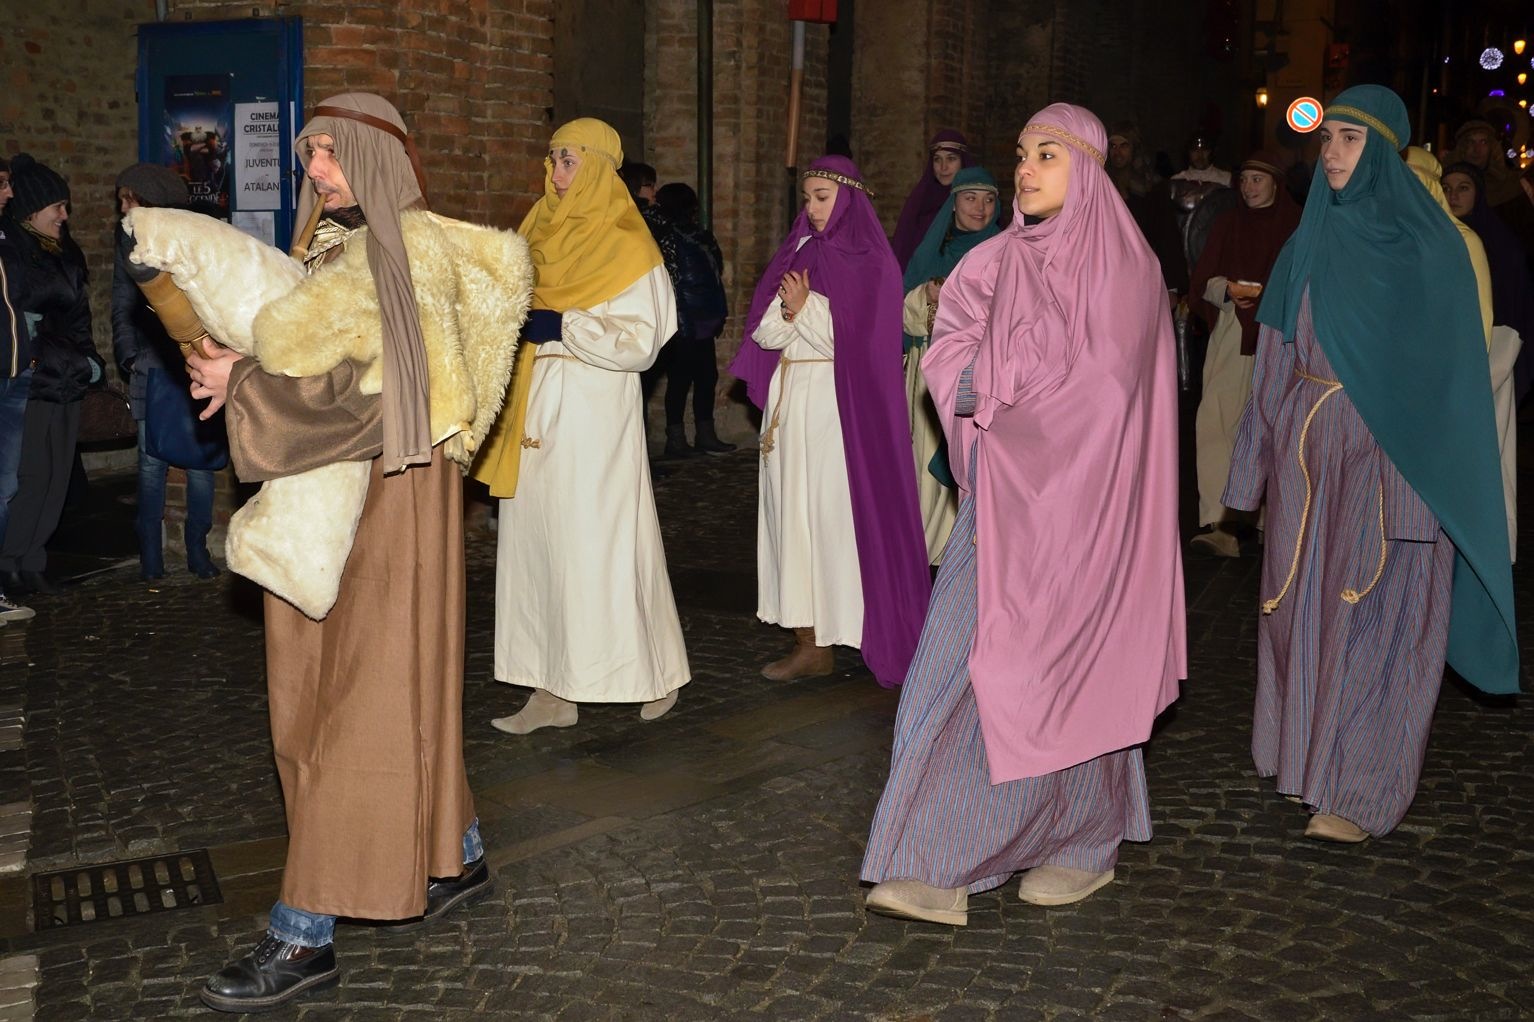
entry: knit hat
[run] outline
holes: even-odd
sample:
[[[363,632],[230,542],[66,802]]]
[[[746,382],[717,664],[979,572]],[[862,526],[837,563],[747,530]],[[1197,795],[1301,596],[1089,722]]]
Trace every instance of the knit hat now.
[[[185,207],[190,202],[190,194],[185,180],[167,166],[141,162],[128,167],[119,174],[116,180],[116,188],[130,190],[142,204],[154,207]]]
[[[20,153],[11,158],[11,183],[14,193],[6,211],[18,221],[25,220],[33,214],[53,204],[70,201],[70,191],[65,179],[46,165],[36,162],[30,154]]]

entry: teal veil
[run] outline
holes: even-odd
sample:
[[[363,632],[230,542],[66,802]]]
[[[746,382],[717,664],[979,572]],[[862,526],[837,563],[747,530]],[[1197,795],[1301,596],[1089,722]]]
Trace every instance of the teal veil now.
[[[1325,109],[1324,117],[1367,127],[1366,146],[1346,187],[1333,192],[1319,161],[1300,224],[1278,257],[1256,318],[1293,342],[1301,301],[1308,287],[1317,340],[1348,395],[1381,449],[1432,511],[1456,548],[1447,659],[1459,674],[1480,689],[1494,693],[1518,692],[1519,677],[1510,562],[1488,367],[1474,273],[1456,228],[1398,155],[1410,139],[1408,112],[1397,94],[1380,85],[1347,88]]]
[[[997,191],[996,183],[990,174],[982,167],[966,167],[957,173],[950,187],[950,192],[912,256],[903,278],[903,293],[907,294],[920,283],[947,276],[965,254],[981,242],[999,233],[996,212],[982,229],[971,232],[959,230],[955,225],[954,212],[956,197],[960,192],[974,190]],[[925,345],[928,340],[907,334],[904,339],[906,352],[916,345]]]
[[[962,258],[977,245],[999,233],[997,218],[1000,208],[999,202],[989,221],[978,231],[961,231],[955,225],[954,212],[957,194],[964,191],[977,190],[998,191],[994,178],[983,168],[976,166],[961,169],[953,179],[948,196],[913,254],[903,278],[903,293],[907,294],[918,285],[937,278],[946,278]],[[956,488],[947,460],[946,438],[928,464],[928,471],[949,489]],[[904,351],[925,346],[931,338],[904,334]]]

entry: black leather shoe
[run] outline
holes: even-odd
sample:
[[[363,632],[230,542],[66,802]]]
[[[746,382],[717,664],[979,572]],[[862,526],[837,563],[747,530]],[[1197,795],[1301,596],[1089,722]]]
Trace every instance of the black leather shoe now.
[[[22,571],[21,576],[23,581],[29,588],[31,592],[52,596],[61,595],[64,591],[61,586],[49,579],[43,572],[35,571]]]
[[[483,856],[474,863],[466,864],[463,872],[455,878],[429,880],[427,891],[427,908],[423,915],[395,923],[382,925],[378,929],[393,932],[405,932],[429,925],[458,906],[475,903],[490,894],[494,888],[494,879]]]
[[[200,993],[201,1002],[214,1010],[235,1013],[254,1013],[276,1008],[306,992],[333,984],[338,980],[339,974],[332,944],[316,949],[285,942],[267,933],[249,954],[232,962],[207,981]]]

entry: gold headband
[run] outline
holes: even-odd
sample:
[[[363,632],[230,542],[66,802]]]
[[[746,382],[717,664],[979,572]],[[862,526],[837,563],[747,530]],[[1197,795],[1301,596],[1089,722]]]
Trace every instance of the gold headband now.
[[[1337,105],[1325,109],[1324,117],[1328,118],[1338,116],[1353,118],[1381,134],[1395,149],[1399,150],[1401,146],[1398,136],[1384,122],[1362,110],[1349,105]]]
[[[847,175],[832,171],[811,169],[801,174],[801,182],[812,177],[826,179],[852,187],[863,192],[872,199],[875,193],[862,182]]]
[[[995,185],[983,182],[970,182],[960,185],[956,185],[951,188],[951,192],[956,195],[962,192],[975,191],[983,191],[995,194],[999,194],[999,189]]]
[[[947,150],[962,153],[968,152],[968,146],[963,143],[945,140],[940,142],[935,143],[928,148],[931,153]]]
[[[1024,135],[1031,133],[1040,133],[1054,136],[1080,149],[1101,164],[1105,163],[1104,155],[1100,150],[1084,139],[1064,129],[1052,125],[1036,123],[1029,123],[1020,134],[1018,140],[1020,145]]]
[[[553,155],[556,150],[578,150],[583,154],[595,153],[605,159],[616,171],[620,166],[620,162],[613,156],[605,151],[581,144],[563,144],[555,145],[551,143],[550,149],[545,158],[545,163],[552,163]]]

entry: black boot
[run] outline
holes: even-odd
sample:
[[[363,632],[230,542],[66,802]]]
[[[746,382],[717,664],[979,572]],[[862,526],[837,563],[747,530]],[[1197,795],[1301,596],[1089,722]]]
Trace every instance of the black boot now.
[[[11,570],[0,573],[0,590],[13,597],[30,594],[34,591],[20,571]]]
[[[62,587],[48,578],[44,572],[38,571],[23,571],[21,575],[22,581],[28,587],[27,591],[44,595],[53,596],[61,595],[64,591]]]
[[[286,942],[267,934],[250,953],[232,962],[207,981],[200,993],[201,1002],[214,1010],[236,1013],[251,1013],[273,1009],[308,991],[335,983],[339,976],[332,944],[313,949]]]
[[[486,860],[482,857],[473,863],[465,864],[462,874],[453,878],[429,880],[427,891],[427,905],[425,913],[421,916],[382,926],[378,929],[394,932],[410,931],[432,923],[458,906],[475,903],[490,894],[494,888],[494,876],[489,872]]]
[[[695,445],[696,451],[714,454],[727,453],[736,450],[736,445],[724,442],[717,436],[712,420],[696,422],[695,430],[696,436]]]
[[[665,448],[662,456],[667,459],[692,457],[696,452],[687,444],[684,424],[668,424]]]

